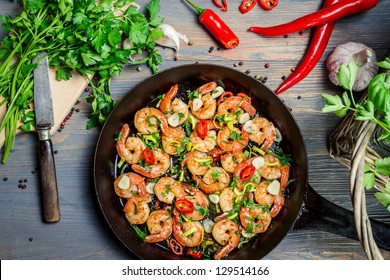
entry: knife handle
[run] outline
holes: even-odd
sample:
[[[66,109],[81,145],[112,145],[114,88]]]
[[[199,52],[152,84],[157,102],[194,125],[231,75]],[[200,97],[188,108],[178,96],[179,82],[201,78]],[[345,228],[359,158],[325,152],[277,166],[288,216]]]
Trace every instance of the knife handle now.
[[[38,157],[40,172],[41,194],[42,205],[43,211],[43,218],[44,222],[51,223],[60,222],[60,213],[58,193],[56,176],[55,165],[52,142],[49,137],[45,139],[40,139],[38,143]]]

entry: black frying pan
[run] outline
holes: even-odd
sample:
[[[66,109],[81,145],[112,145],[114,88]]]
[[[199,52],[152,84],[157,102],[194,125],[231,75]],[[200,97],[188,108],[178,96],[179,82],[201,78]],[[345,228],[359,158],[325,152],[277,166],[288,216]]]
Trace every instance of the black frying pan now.
[[[141,259],[184,259],[186,256],[176,256],[171,252],[154,244],[143,243],[128,223],[123,212],[123,205],[113,190],[113,183],[115,179],[115,158],[116,152],[114,139],[123,124],[132,122],[136,111],[150,103],[152,99],[165,92],[174,84],[183,84],[194,89],[203,84],[210,81],[218,81],[223,83],[228,91],[237,92],[241,91],[246,93],[252,98],[252,102],[256,109],[273,122],[283,135],[284,152],[291,154],[294,160],[291,170],[290,178],[296,178],[293,184],[289,186],[290,194],[280,214],[273,220],[271,225],[266,232],[257,236],[253,243],[240,250],[236,250],[229,254],[228,259],[260,259],[272,250],[284,237],[291,228],[297,229],[314,228],[335,233],[352,238],[357,239],[352,212],[338,206],[326,200],[315,192],[307,183],[308,175],[307,157],[304,142],[298,126],[290,112],[277,96],[269,89],[254,78],[230,68],[213,65],[196,64],[181,66],[169,69],[152,76],[135,86],[116,106],[103,127],[96,148],[94,163],[94,180],[98,201],[102,211],[111,229],[126,247]],[[390,226],[385,224],[372,221],[372,225],[378,246],[390,251]]]

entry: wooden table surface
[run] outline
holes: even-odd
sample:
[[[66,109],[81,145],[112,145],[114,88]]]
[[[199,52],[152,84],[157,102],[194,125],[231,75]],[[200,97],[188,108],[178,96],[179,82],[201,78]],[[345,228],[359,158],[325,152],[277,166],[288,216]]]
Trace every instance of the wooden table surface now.
[[[61,209],[61,222],[54,224],[42,223],[38,180],[36,148],[37,137],[34,133],[19,135],[16,140],[15,147],[6,164],[0,165],[0,259],[132,259],[136,258],[114,236],[103,217],[96,198],[93,182],[93,165],[94,149],[101,129],[85,130],[90,107],[82,98],[64,129],[52,137],[54,148]],[[198,22],[196,13],[182,1],[162,0],[160,15],[170,24],[193,41],[193,45],[182,44],[178,60],[174,59],[175,53],[170,49],[159,48],[164,60],[160,70],[183,64],[208,63],[232,67],[242,61],[243,66],[237,66],[237,70],[268,77],[266,85],[274,91],[282,81],[282,76],[288,76],[292,67],[296,67],[308,47],[312,31],[304,29],[303,34],[296,33],[278,37],[262,37],[246,31],[249,26],[256,25],[267,26],[286,22],[319,9],[323,5],[321,0],[306,0],[302,1],[282,0],[274,10],[267,12],[258,7],[243,16],[238,12],[239,1],[227,1],[230,9],[224,14],[209,0],[196,0],[199,6],[215,10],[240,38],[240,46],[231,50],[219,49],[217,43]],[[337,45],[351,41],[361,42],[373,48],[381,60],[390,47],[390,2],[382,0],[373,10],[338,21],[324,55],[310,75],[297,85],[279,96],[291,110],[303,134],[307,150],[309,165],[309,182],[320,195],[347,209],[352,209],[349,194],[349,170],[328,155],[328,136],[341,120],[337,117],[320,112],[324,104],[320,93],[339,93],[341,89],[332,85],[328,80],[325,59]],[[264,258],[268,259],[367,259],[358,241],[316,230],[299,230],[289,232],[280,244]],[[121,75],[112,80],[112,96],[118,100],[135,85],[152,74],[145,65],[139,72],[138,66],[125,66]],[[367,197],[370,216],[386,223],[390,222],[390,216],[369,193]],[[12,14],[18,9],[17,3],[0,1],[0,14]],[[26,189],[18,188],[19,180],[25,180]],[[390,259],[390,252],[383,251],[384,259]],[[143,6],[149,1],[139,0],[138,3]],[[6,33],[1,30],[0,37]],[[270,68],[264,67],[267,62]]]

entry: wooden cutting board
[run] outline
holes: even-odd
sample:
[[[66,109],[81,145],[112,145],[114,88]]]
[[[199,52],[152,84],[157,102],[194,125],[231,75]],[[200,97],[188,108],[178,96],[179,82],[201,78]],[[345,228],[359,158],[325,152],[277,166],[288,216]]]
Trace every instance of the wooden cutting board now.
[[[72,79],[65,81],[57,81],[55,77],[55,70],[51,69],[50,71],[50,75],[52,90],[53,105],[54,117],[54,124],[51,130],[51,134],[54,134],[58,129],[63,121],[69,113],[76,102],[88,84],[88,80],[82,76],[72,73]],[[3,121],[6,111],[6,106],[4,103],[0,108],[0,121]],[[5,136],[4,130],[0,134],[0,148],[4,146]],[[22,130],[18,129],[17,134],[24,132]]]

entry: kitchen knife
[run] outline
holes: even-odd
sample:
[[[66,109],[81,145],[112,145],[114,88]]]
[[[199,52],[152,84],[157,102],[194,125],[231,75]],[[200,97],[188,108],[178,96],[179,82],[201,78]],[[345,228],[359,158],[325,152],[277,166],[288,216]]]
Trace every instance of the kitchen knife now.
[[[49,64],[47,54],[43,52],[40,53],[36,59],[37,67],[34,71],[34,101],[36,128],[39,137],[38,148],[38,157],[40,177],[41,195],[43,214],[43,221],[50,223],[58,222],[60,219],[60,213],[55,166],[52,143],[50,137],[50,130],[54,123],[52,97],[49,69]]]

